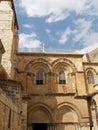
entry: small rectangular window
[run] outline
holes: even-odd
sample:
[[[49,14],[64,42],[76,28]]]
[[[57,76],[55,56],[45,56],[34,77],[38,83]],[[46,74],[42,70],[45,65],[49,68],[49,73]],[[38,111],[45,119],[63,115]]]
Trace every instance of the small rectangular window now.
[[[42,85],[43,84],[43,80],[36,80],[36,84],[38,85]]]
[[[36,84],[38,85],[42,85],[44,82],[44,71],[41,69],[39,69],[36,74]]]
[[[59,72],[59,84],[66,84],[66,79],[65,72],[63,70]]]
[[[66,84],[66,80],[59,80],[59,84]]]

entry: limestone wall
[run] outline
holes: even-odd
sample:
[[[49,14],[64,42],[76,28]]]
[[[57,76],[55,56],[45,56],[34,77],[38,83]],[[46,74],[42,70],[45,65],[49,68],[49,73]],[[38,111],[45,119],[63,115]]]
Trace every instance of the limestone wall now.
[[[8,72],[9,77],[11,77],[12,71],[14,52],[12,55],[13,50],[14,40],[14,34],[16,30],[15,29],[14,23],[15,21],[15,17],[14,12],[12,8],[12,4],[11,1],[0,1],[0,38],[4,47],[6,52],[3,56],[2,60],[2,64],[6,70],[7,74]]]
[[[59,129],[59,128],[63,130],[68,129],[68,130],[73,129],[77,129],[82,128],[86,130],[88,130],[90,126],[89,115],[88,107],[88,103],[85,97],[87,94],[85,80],[85,76],[83,68],[82,59],[82,55],[80,54],[58,54],[38,53],[18,53],[17,56],[17,66],[15,78],[21,82],[23,86],[23,96],[27,95],[26,94],[30,96],[29,100],[28,101],[28,126],[31,127],[33,122],[34,123],[52,123],[57,124],[57,130]],[[44,84],[40,85],[36,85],[36,73],[38,69],[40,69],[41,68],[44,70],[45,74],[45,79]],[[62,68],[65,70],[66,74],[66,84],[59,84],[58,79],[58,73],[61,68],[62,70]]]
[[[82,63],[82,55],[80,54],[57,54],[39,53],[20,53],[18,54],[17,55],[17,68],[15,77],[16,79],[21,81],[24,88],[24,94],[26,91],[26,87],[28,90],[28,92],[33,93],[45,93],[49,92],[62,93],[76,93],[81,96],[84,95],[86,95],[85,80],[83,68]],[[43,87],[37,87],[35,81],[36,81],[35,76],[37,69],[39,68],[42,67],[45,72],[45,79]],[[61,68],[65,68],[66,70],[66,85],[59,85],[58,82],[58,70]]]
[[[7,97],[5,93],[0,89],[0,130],[4,130],[2,129],[6,130],[10,129],[11,130],[20,130],[21,126],[19,123],[20,121],[20,109],[16,106],[15,105],[11,100],[11,99]]]

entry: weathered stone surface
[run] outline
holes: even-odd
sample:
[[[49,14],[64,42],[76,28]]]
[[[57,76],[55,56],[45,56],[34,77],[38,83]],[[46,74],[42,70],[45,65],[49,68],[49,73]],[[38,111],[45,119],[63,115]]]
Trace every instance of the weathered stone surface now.
[[[18,43],[18,35],[17,30],[18,28],[16,15],[14,7],[13,0],[1,0],[0,3],[0,53],[0,86],[2,90],[0,88],[0,130],[8,130],[6,129],[15,130],[35,130],[35,127],[39,126],[43,127],[43,123],[47,130],[86,130],[93,129],[97,130],[98,128],[98,68],[98,58],[97,49],[88,54],[70,53],[71,54],[51,53],[43,52],[39,53],[35,52],[35,53],[17,53]],[[37,75],[40,69],[43,73],[43,77],[40,82],[37,82]],[[60,80],[60,72],[63,71],[65,76],[61,84]],[[91,72],[89,76],[88,74],[89,70]],[[5,48],[5,53],[3,52]],[[22,83],[22,88],[20,87]]]

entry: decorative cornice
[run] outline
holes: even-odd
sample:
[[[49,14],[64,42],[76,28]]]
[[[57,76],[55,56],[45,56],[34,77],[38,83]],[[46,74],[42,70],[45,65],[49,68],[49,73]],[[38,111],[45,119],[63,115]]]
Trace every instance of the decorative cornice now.
[[[20,56],[33,56],[31,55],[36,56],[52,56],[50,57],[55,56],[63,57],[62,56],[66,57],[64,56],[69,57],[73,57],[82,58],[83,56],[83,54],[71,53],[58,53],[60,52],[56,53],[50,52],[52,53],[44,52],[46,53],[40,52],[17,52],[17,55]]]

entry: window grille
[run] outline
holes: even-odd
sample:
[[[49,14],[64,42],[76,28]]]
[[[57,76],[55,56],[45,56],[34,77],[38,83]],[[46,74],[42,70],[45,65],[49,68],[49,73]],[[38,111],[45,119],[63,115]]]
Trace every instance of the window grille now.
[[[59,84],[66,84],[66,79],[65,72],[63,70],[59,72]]]

